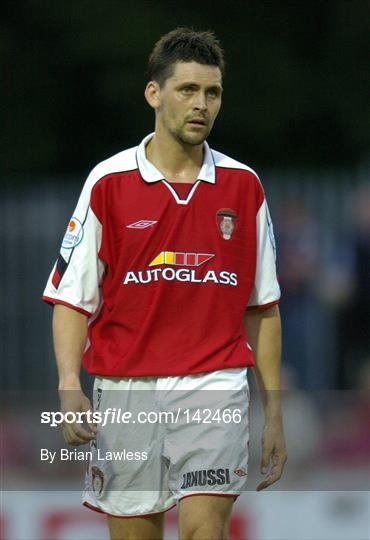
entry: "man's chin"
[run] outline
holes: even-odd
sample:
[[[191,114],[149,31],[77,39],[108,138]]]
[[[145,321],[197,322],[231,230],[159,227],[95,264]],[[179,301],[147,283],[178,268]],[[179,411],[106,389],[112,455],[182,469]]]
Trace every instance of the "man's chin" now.
[[[207,133],[182,133],[178,134],[178,137],[182,143],[193,146],[201,145],[206,139],[208,135],[208,131]]]

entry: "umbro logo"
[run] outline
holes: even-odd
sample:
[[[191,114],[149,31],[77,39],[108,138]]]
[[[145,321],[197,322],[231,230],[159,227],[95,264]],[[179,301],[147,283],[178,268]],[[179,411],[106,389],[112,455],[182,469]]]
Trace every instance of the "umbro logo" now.
[[[247,476],[247,472],[243,469],[237,468],[239,469],[234,470],[234,474],[235,474],[240,477]]]
[[[126,226],[128,228],[143,229],[151,226],[157,223],[157,221],[141,220],[139,221],[138,221]]]

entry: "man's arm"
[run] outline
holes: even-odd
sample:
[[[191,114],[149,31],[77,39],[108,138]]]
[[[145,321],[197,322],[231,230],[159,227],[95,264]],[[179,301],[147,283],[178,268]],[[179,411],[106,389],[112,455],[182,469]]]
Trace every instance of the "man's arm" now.
[[[65,413],[69,411],[76,412],[86,412],[92,408],[89,400],[82,392],[80,381],[80,371],[82,355],[85,347],[87,336],[87,317],[77,311],[63,305],[55,304],[53,312],[53,337],[55,353],[59,377],[59,391],[61,403],[61,411]],[[91,433],[81,427],[81,424],[63,424],[63,434],[66,442],[74,445],[85,444],[95,437],[95,427],[90,424]]]
[[[257,487],[257,491],[264,489],[278,480],[281,476],[287,457],[283,427],[282,413],[280,393],[280,368],[281,346],[281,328],[280,315],[278,305],[263,309],[252,309],[247,311],[244,317],[244,324],[246,329],[248,341],[254,352],[255,364],[252,369],[261,398],[264,410],[265,422],[262,439],[262,451],[261,474],[270,473]],[[273,465],[269,471],[270,459]]]

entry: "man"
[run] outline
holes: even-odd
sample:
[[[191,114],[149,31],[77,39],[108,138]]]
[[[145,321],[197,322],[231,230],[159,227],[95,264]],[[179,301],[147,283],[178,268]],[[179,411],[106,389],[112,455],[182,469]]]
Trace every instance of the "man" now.
[[[47,285],[43,299],[55,305],[53,320],[54,342],[60,381],[62,411],[89,411],[90,400],[82,393],[79,378],[81,356],[86,369],[96,376],[94,391],[94,411],[110,411],[119,407],[139,418],[140,409],[175,412],[178,420],[168,424],[122,425],[82,428],[80,424],[64,424],[65,441],[76,446],[90,441],[93,457],[88,466],[84,505],[107,514],[111,539],[143,539],[163,538],[163,512],[178,503],[181,540],[225,539],[233,502],[245,487],[248,453],[248,386],[245,366],[252,366],[262,396],[266,419],[262,441],[261,473],[269,473],[256,489],[263,489],[280,479],[286,458],[280,402],[280,322],[278,304],[280,292],[276,277],[273,231],[261,183],[251,168],[209,148],[205,141],[220,110],[224,64],[222,51],[213,33],[179,28],[162,37],[151,52],[145,98],[155,113],[155,131],[137,147],[122,152],[99,164],[89,175],[63,241],[61,252]],[[97,451],[114,447],[141,451],[137,462],[98,461]]]

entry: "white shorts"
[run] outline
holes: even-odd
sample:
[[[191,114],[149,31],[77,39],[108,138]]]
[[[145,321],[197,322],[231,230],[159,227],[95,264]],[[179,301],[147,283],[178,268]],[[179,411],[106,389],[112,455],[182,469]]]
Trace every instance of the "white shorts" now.
[[[90,458],[86,474],[83,502],[87,507],[113,516],[128,517],[148,515],[163,512],[171,508],[184,497],[201,494],[230,496],[237,497],[245,488],[247,476],[249,429],[249,391],[246,367],[218,371],[204,374],[179,377],[109,378],[96,378],[94,386],[94,412],[102,414],[97,423],[98,431],[96,441],[90,444]]]

